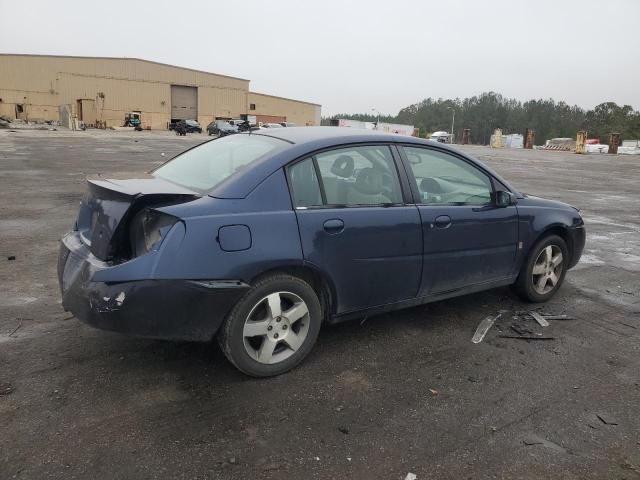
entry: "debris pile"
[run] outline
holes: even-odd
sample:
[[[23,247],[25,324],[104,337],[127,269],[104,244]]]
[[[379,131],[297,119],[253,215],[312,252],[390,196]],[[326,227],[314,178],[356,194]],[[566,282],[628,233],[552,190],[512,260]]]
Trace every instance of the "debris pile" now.
[[[21,119],[13,119],[3,114],[0,118],[0,129],[13,129],[11,130],[19,129],[42,130],[56,130],[59,125],[58,121],[39,119],[35,119],[30,121],[26,121]]]
[[[564,320],[574,320],[575,318],[565,314],[544,313],[536,311],[518,311],[511,317],[512,323],[506,328],[502,325],[498,326],[498,329],[501,333],[497,336],[500,338],[517,339],[530,341],[534,340],[555,340],[554,336],[547,335],[541,332],[535,330],[535,324],[540,327],[545,328],[550,326],[549,321]],[[472,343],[481,343],[485,336],[498,319],[502,317],[502,312],[495,316],[487,316],[480,322],[472,338]]]

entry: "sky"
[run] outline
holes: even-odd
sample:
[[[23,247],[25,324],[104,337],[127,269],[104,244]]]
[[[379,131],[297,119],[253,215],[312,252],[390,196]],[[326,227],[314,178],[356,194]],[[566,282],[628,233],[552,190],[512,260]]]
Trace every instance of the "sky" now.
[[[180,1],[110,0],[106,2],[32,0],[28,1],[0,0],[0,53],[17,53],[133,57],[250,79],[250,90],[323,104],[322,114],[373,112],[396,114],[400,109],[428,97],[463,98],[491,90],[521,100],[549,97],[588,109],[607,100],[640,108],[640,0],[527,0],[438,0],[358,0],[254,0]]]

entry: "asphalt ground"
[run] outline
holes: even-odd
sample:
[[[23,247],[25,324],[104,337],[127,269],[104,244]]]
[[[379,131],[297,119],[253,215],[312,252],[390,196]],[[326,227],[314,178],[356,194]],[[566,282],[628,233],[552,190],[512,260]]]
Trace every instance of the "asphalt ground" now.
[[[403,479],[410,471],[419,478],[636,479],[640,477],[640,163],[638,156],[581,155],[533,150],[494,150],[484,147],[464,148],[493,167],[522,191],[565,201],[581,207],[588,230],[587,246],[581,263],[567,275],[565,284],[551,302],[541,307],[520,303],[507,287],[322,329],[315,350],[297,370],[273,379],[255,380],[238,373],[225,359],[216,345],[138,339],[92,329],[62,310],[56,276],[57,240],[72,226],[88,175],[100,172],[132,172],[147,170],[177,153],[208,138],[204,135],[175,136],[163,133],[0,131],[0,479],[144,478]],[[533,309],[576,317],[569,321],[553,321],[544,329],[531,320],[514,320],[517,311]],[[544,342],[499,337],[512,334],[513,323],[554,338]],[[470,339],[482,318],[503,312],[482,343],[473,344]]]

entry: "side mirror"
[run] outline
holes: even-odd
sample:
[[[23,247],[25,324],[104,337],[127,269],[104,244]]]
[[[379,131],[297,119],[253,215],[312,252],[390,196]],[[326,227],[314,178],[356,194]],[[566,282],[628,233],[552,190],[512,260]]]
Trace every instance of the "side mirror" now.
[[[514,195],[510,192],[504,191],[495,191],[495,206],[500,208],[504,208],[516,204],[516,200]]]

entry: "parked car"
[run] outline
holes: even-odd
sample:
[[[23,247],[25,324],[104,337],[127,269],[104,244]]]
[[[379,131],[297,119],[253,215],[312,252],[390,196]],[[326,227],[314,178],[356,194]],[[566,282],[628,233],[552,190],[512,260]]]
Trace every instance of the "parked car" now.
[[[178,126],[180,127],[180,130],[186,133],[202,133],[202,129],[198,121],[191,119],[185,120],[179,120],[175,122],[171,122],[169,125],[169,130],[177,130]],[[182,132],[178,134],[183,134]]]
[[[73,230],[63,237],[57,266],[64,308],[94,327],[140,336],[176,340],[207,341],[217,338],[227,358],[241,371],[254,376],[278,375],[298,365],[312,349],[323,323],[333,323],[508,285],[527,301],[544,302],[558,292],[568,270],[579,262],[585,242],[585,229],[579,210],[566,204],[521,193],[488,167],[468,155],[437,142],[371,131],[330,127],[298,127],[237,134],[213,140],[186,151],[149,173],[124,180],[104,175],[90,180]]]
[[[238,126],[232,124],[226,120],[216,120],[207,125],[207,131],[209,135],[214,135],[223,136],[238,133],[239,129]]]
[[[262,126],[264,128],[283,128],[283,125],[282,125],[278,123],[263,123]]]

